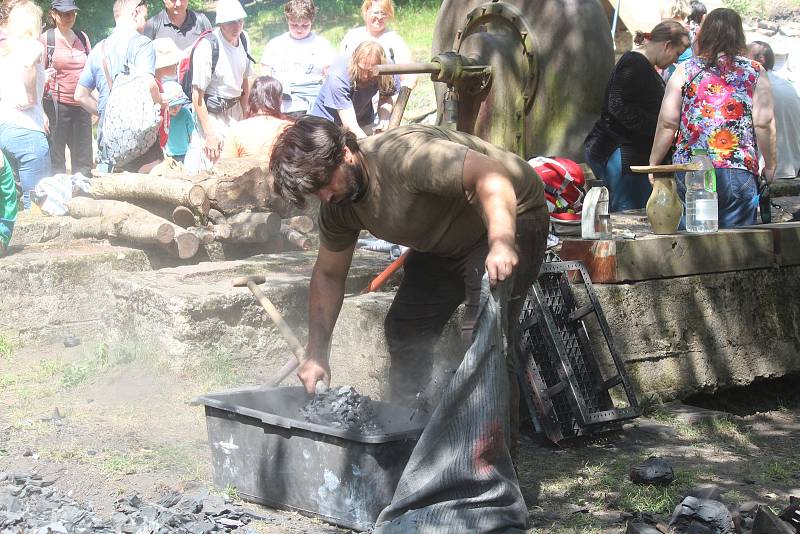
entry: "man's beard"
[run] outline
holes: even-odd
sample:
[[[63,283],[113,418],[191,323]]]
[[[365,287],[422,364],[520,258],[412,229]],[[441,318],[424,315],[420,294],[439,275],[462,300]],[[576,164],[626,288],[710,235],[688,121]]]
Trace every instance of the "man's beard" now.
[[[363,169],[359,163],[354,164],[345,164],[344,171],[344,176],[347,187],[345,195],[341,200],[332,203],[338,206],[348,206],[361,200],[366,192],[366,182]]]

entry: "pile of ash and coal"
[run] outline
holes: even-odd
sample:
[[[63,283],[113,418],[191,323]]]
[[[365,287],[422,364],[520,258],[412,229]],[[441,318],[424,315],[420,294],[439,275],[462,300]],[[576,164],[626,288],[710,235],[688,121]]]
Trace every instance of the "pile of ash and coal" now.
[[[344,386],[316,394],[300,411],[305,420],[312,423],[362,434],[374,434],[384,431],[379,423],[373,403],[369,396],[361,395],[352,387]]]

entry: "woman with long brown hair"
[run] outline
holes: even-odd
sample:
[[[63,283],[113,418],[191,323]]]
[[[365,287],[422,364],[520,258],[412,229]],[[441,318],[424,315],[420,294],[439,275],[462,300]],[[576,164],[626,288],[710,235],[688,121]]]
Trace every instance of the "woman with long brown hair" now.
[[[380,76],[373,74],[372,67],[388,62],[382,45],[372,41],[365,41],[358,46],[347,60],[342,56],[332,67],[309,114],[327,119],[352,131],[359,138],[365,137],[370,133],[384,129],[391,113],[393,103],[391,98],[396,92],[399,85],[399,78],[391,76]],[[373,105],[373,96],[379,95],[377,113]],[[376,114],[378,121],[375,125]]]
[[[635,39],[636,49],[623,54],[611,75],[606,90],[604,105],[600,117],[584,142],[586,159],[596,177],[602,179],[610,192],[610,211],[619,211],[644,208],[652,189],[646,177],[631,173],[630,165],[645,165],[649,158],[658,115],[664,92],[664,81],[656,70],[671,65],[689,45],[688,31],[678,21],[668,20],[660,23],[647,33],[637,32]]]
[[[729,8],[719,8],[710,12],[703,21],[695,43],[695,57],[679,65],[667,86],[649,161],[651,165],[659,164],[674,144],[675,150],[672,161],[677,164],[690,162],[694,149],[706,150],[715,168],[719,215],[719,228],[728,228],[755,223],[757,200],[757,178],[760,172],[768,181],[772,181],[776,167],[775,128],[771,89],[764,68],[757,62],[746,57],[746,43],[740,16]],[[678,175],[678,187],[681,197],[685,195],[684,175]],[[759,172],[759,152],[764,159],[764,168]]]

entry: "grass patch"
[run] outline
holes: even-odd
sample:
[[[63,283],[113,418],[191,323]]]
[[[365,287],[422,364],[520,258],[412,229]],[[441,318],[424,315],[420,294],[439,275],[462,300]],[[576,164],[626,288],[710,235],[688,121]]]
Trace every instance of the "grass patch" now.
[[[18,378],[15,374],[8,372],[0,373],[0,390],[8,388],[14,385],[18,382]]]
[[[0,360],[11,360],[13,356],[15,349],[14,344],[8,336],[4,335],[0,335]]]
[[[649,395],[644,397],[640,403],[640,407],[643,416],[647,417],[654,420],[665,423],[673,423],[675,419],[674,413],[670,412],[660,399],[653,395]]]
[[[199,383],[205,388],[227,387],[237,382],[239,378],[238,369],[239,365],[232,354],[218,349],[208,351],[204,351],[198,361],[188,369],[189,378]]]
[[[628,476],[629,468],[645,460],[648,455],[617,455],[602,461],[590,461],[577,473],[566,476],[557,470],[552,472],[557,477],[547,480],[547,476],[542,476],[542,495],[563,502],[579,504],[584,503],[591,510],[601,510],[616,509],[633,513],[646,512],[668,515],[705,474],[696,470],[682,469],[675,469],[675,480],[668,486],[637,485],[632,483]],[[564,532],[594,532],[602,526],[592,514],[573,514],[565,526]]]
[[[775,460],[765,464],[762,474],[762,479],[766,482],[773,482],[788,483],[797,479],[800,469],[800,461],[794,460]]]
[[[174,446],[160,446],[152,448],[129,451],[112,451],[106,454],[101,463],[102,469],[106,472],[113,475],[128,475],[142,473],[149,473],[164,470],[186,473],[196,478],[198,470],[197,462],[192,454],[188,453],[185,449]]]
[[[697,473],[693,471],[675,469],[675,480],[667,486],[643,485],[634,484],[626,479],[622,485],[619,503],[623,510],[635,513],[640,512],[649,512],[659,514],[667,514],[672,513],[675,507],[697,483]]]

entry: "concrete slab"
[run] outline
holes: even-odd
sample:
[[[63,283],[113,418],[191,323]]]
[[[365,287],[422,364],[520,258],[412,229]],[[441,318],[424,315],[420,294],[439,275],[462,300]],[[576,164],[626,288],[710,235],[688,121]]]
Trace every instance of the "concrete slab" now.
[[[142,251],[89,240],[80,240],[68,243],[56,242],[28,245],[0,259],[0,292],[3,296],[3,313],[0,317],[0,332],[13,338],[23,345],[40,341],[54,341],[67,334],[82,335],[88,331],[95,330],[113,303],[111,299],[111,282],[118,273],[151,270],[151,263]]]
[[[646,280],[770,267],[775,264],[773,240],[773,235],[769,230],[753,229],[720,230],[713,234],[637,235],[635,240],[614,239],[602,240],[564,239],[559,256],[565,260],[579,260],[585,262],[594,283],[613,283]]]
[[[747,385],[757,378],[783,376],[800,370],[800,300],[794,297],[800,293],[800,266],[784,267],[702,275],[622,284],[594,285],[619,350],[637,391],[670,399],[701,391],[713,391],[723,386]]]
[[[759,228],[768,230],[772,232],[774,250],[776,261],[779,265],[800,265],[800,222],[788,222],[784,223],[777,223],[765,225],[760,225]]]
[[[279,332],[247,288],[233,288],[231,282],[232,278],[249,274],[265,274],[268,280],[261,287],[302,342],[307,338],[307,310],[308,288],[316,253],[295,252],[276,255],[264,255],[238,261],[208,263],[119,276],[112,283],[115,308],[106,318],[107,330],[116,338],[145,343],[154,353],[163,355],[174,369],[196,368],[202,361],[222,357],[244,360],[257,368],[256,382],[271,377],[291,356],[291,351]],[[377,393],[376,384],[383,378],[387,361],[382,329],[383,317],[391,299],[385,293],[357,296],[361,289],[389,264],[385,254],[356,252],[345,289],[347,293],[333,347],[334,364],[340,363],[341,384],[352,384],[367,392]],[[396,278],[390,281],[386,289],[396,288]]]

